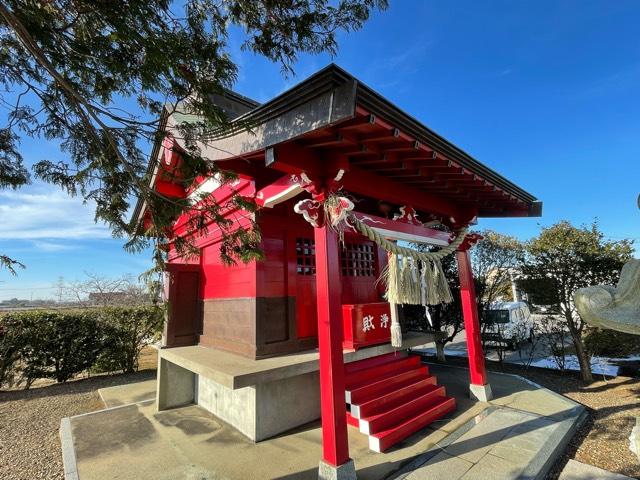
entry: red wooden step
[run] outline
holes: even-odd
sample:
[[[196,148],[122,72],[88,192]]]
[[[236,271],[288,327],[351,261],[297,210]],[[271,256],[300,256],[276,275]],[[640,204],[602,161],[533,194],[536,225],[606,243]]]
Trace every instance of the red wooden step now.
[[[345,380],[347,389],[352,390],[368,384],[376,380],[380,379],[419,367],[421,363],[420,357],[416,356],[410,356],[382,364],[375,367],[359,370],[348,375]]]
[[[417,381],[428,376],[428,369],[424,366],[399,373],[386,376],[361,387],[346,391],[346,402],[352,404],[358,404],[368,400],[388,393],[416,382]]]
[[[399,360],[407,357],[407,351],[399,351],[390,353],[352,362],[345,364],[345,374],[348,375],[357,371],[378,366],[382,364]]]
[[[435,404],[415,415],[405,419],[401,423],[386,430],[369,435],[369,448],[374,451],[378,452],[382,452],[441,417],[454,410],[456,405],[455,399],[446,397],[441,401]]]
[[[361,418],[359,422],[359,427],[361,432],[369,435],[375,433],[386,430],[401,423],[408,418],[415,416],[416,412],[428,410],[433,406],[439,404],[446,396],[445,388],[441,386],[420,395],[416,394],[413,398],[406,399],[406,402],[401,403],[390,409],[373,416]]]
[[[346,416],[347,422],[348,424],[357,428],[359,428],[359,419],[358,419],[354,417],[348,412],[347,411]]]
[[[435,389],[438,388],[436,376],[429,376],[403,387],[386,394],[370,399],[363,403],[355,405],[351,405],[351,414],[357,418],[363,418],[375,415],[387,410],[394,408],[399,404]]]

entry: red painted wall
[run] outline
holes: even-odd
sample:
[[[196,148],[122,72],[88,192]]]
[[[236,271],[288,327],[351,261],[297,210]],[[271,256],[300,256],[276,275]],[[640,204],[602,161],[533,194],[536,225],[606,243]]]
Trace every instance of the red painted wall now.
[[[305,275],[298,272],[298,253],[295,246],[301,238],[313,242],[314,235],[313,228],[298,215],[293,212],[292,205],[286,204],[273,210],[264,210],[259,218],[266,258],[264,262],[258,262],[256,292],[259,297],[278,297],[287,296],[295,298],[296,308],[296,329],[298,338],[312,337],[317,335],[316,281],[315,275]],[[355,235],[346,235],[345,242],[349,244],[364,244],[371,245],[375,259],[375,268],[371,276],[342,276],[340,280],[342,287],[342,304],[370,303],[381,301],[379,290],[382,286],[375,286],[380,272],[387,258],[367,240]],[[341,255],[346,252],[340,247]]]
[[[220,259],[220,229],[213,224],[208,224],[206,233],[202,234],[195,238],[195,245],[201,248],[200,258],[187,260],[186,263],[199,263],[201,267],[200,299],[251,297],[256,297],[256,261],[245,264],[240,262],[236,265],[230,266],[224,265]],[[255,183],[251,178],[242,176],[235,185],[226,185],[213,192],[214,199],[222,204],[232,196],[234,191],[249,197],[255,193]],[[178,236],[189,235],[189,215],[185,214],[178,218],[174,226],[174,234]],[[247,227],[251,222],[246,218],[250,213],[239,210],[230,210],[226,215],[235,221],[238,227]],[[169,263],[185,263],[185,260],[177,257],[174,250],[169,256]]]
[[[247,264],[239,263],[233,266],[226,266],[220,261],[219,243],[206,246],[202,250],[201,256],[202,276],[202,299],[229,298],[252,297],[256,297],[256,262],[252,262]]]
[[[262,209],[257,217],[263,239],[264,261],[230,266],[222,264],[220,257],[220,233],[216,225],[210,225],[207,233],[195,239],[195,244],[201,248],[200,258],[188,262],[201,264],[200,299],[243,298],[249,297],[288,298],[295,299],[296,338],[316,337],[317,333],[316,281],[315,274],[304,275],[299,272],[299,253],[295,250],[301,239],[313,244],[314,234],[313,228],[300,216],[293,212],[293,205],[297,198],[271,209]],[[370,275],[351,275],[341,276],[342,294],[342,304],[373,303],[381,300],[376,280],[386,260],[385,256],[368,241],[359,236],[347,234],[344,240],[350,245],[361,243],[370,245],[375,258],[375,271]],[[250,177],[242,177],[233,188],[243,195],[250,196],[256,192],[255,182]],[[188,235],[188,215],[184,215],[176,221],[174,231],[176,235]],[[232,211],[227,215],[236,221],[239,227],[249,226],[246,212]],[[214,193],[216,200],[222,203],[234,193],[230,186],[224,186]],[[184,263],[172,253],[170,262]],[[342,265],[338,270],[342,273]]]

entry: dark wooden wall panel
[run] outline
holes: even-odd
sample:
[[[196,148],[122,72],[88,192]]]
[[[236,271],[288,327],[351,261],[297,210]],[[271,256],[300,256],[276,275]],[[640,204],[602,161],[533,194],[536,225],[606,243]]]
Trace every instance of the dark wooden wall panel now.
[[[254,298],[237,298],[233,299],[210,299],[204,301],[203,333],[200,338],[201,345],[219,348],[246,356],[254,357],[256,350],[256,303]]]
[[[291,339],[291,316],[296,314],[290,306],[295,305],[295,299],[286,297],[259,297],[256,302],[256,323],[257,341],[258,345],[279,342],[285,342]],[[292,320],[295,321],[295,316]]]

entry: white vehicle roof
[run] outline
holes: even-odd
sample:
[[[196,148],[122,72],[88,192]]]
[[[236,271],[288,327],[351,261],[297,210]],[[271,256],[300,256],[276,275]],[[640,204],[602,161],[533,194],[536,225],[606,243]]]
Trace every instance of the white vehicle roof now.
[[[517,309],[523,307],[529,307],[525,302],[496,302],[491,304],[489,310],[512,310]]]

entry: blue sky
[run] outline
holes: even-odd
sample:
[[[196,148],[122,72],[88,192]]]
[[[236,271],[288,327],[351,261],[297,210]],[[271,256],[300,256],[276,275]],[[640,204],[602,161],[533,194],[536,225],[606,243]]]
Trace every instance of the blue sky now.
[[[375,15],[362,31],[340,35],[340,51],[334,59],[327,55],[303,56],[295,67],[296,77],[283,78],[279,66],[240,50],[241,34],[234,30],[230,49],[241,70],[235,90],[263,102],[333,61],[482,162],[534,194],[544,202],[544,216],[538,219],[482,219],[479,225],[526,239],[538,233],[539,227],[565,218],[579,225],[597,218],[605,234],[612,238],[640,238],[640,211],[635,204],[640,188],[640,38],[637,34],[640,2],[528,1],[457,2],[392,0],[390,10]],[[83,277],[84,271],[113,276],[127,273],[137,275],[149,266],[148,255],[132,255],[122,251],[122,240],[112,239],[107,228],[93,223],[92,207],[38,182],[17,192],[0,191],[0,250],[23,261],[28,266],[15,278],[0,270],[0,300],[13,297],[50,297],[59,275],[70,281]],[[63,158],[53,143],[25,140],[21,146],[29,163],[45,157]]]

